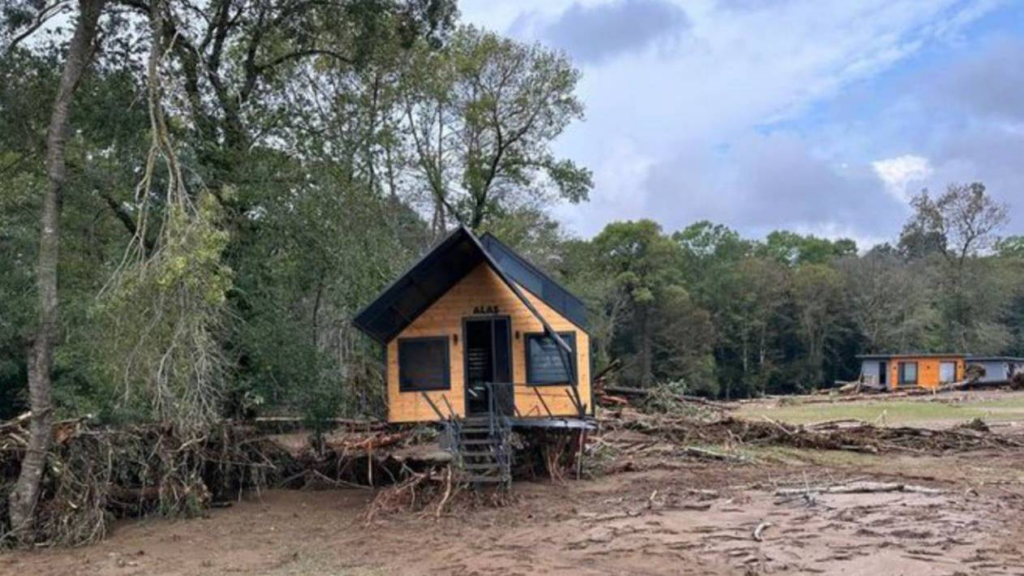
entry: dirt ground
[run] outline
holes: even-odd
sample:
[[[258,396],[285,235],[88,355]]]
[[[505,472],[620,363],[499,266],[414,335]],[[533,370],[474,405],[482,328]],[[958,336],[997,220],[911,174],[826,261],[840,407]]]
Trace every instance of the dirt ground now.
[[[941,456],[884,456],[786,449],[764,449],[743,455],[750,462],[703,462],[685,459],[636,462],[638,470],[561,484],[550,482],[517,482],[513,504],[500,508],[459,509],[438,519],[431,513],[390,516],[367,526],[359,517],[374,494],[370,490],[270,491],[194,520],[149,520],[120,522],[105,542],[77,549],[7,553],[0,556],[0,574],[127,576],[156,574],[175,575],[224,574],[294,575],[575,574],[906,574],[911,575],[1024,574],[1024,454],[990,451]],[[942,494],[902,493],[776,497],[777,487],[817,486],[869,479],[941,488]],[[753,536],[758,525],[764,526],[760,543]]]

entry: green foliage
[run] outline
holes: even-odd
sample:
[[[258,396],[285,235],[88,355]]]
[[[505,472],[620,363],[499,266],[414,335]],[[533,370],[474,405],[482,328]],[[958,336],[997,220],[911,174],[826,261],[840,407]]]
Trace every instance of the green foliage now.
[[[1000,239],[996,244],[995,248],[997,253],[1000,257],[1007,258],[1024,259],[1024,236],[1017,235]]]
[[[701,221],[667,237],[656,223],[649,221],[611,223],[589,243],[569,244],[576,264],[567,268],[568,283],[589,297],[600,363],[617,357],[627,361],[621,376],[632,384],[651,386],[656,382],[684,381],[695,392],[728,397],[805,391],[858,375],[857,353],[956,350],[978,353],[1015,353],[1022,348],[1022,309],[1024,266],[1017,266],[1015,238],[995,245],[999,258],[982,256],[992,234],[1005,218],[1004,209],[990,200],[981,185],[953,186],[935,201],[924,193],[914,204],[919,209],[907,224],[899,249],[883,244],[860,256],[852,240],[832,240],[785,231],[771,232],[764,242],[748,241],[727,226]],[[947,328],[960,325],[959,333]]]
[[[414,172],[426,184],[439,225],[451,217],[475,229],[502,211],[513,211],[537,202],[545,204],[560,197],[573,203],[587,200],[592,183],[591,172],[567,159],[557,159],[550,146],[570,123],[583,118],[583,106],[574,93],[580,74],[564,56],[537,45],[527,45],[469,25],[458,28],[442,51],[425,46],[412,54],[403,70],[400,88],[404,117],[402,127],[410,143],[409,159]]]
[[[459,23],[454,2],[444,0],[240,5],[236,0],[190,8],[189,19],[169,0],[176,35],[164,63],[167,122],[188,190],[202,190],[196,211],[183,209],[165,192],[170,174],[157,165],[144,203],[137,188],[152,137],[140,53],[149,40],[136,15],[121,12],[105,21],[103,49],[78,93],[68,150],[72,177],[65,195],[60,270],[62,341],[55,360],[56,400],[62,414],[92,413],[111,423],[166,418],[179,421],[270,413],[298,414],[319,434],[334,417],[384,414],[382,351],[351,327],[352,316],[459,220],[495,235],[562,282],[587,303],[596,369],[621,358],[625,382],[681,393],[739,397],[807,390],[856,375],[858,352],[938,350],[1024,354],[1024,241],[1018,236],[994,242],[1006,212],[977,184],[952,187],[937,197],[921,194],[897,244],[858,255],[855,243],[778,230],[759,242],[707,220],[669,234],[653,221],[614,222],[591,240],[571,237],[549,213],[555,201],[586,202],[593,182],[590,170],[554,153],[553,142],[584,115],[577,89],[581,74],[563,54]],[[0,320],[0,419],[22,409],[27,338],[33,331],[34,271],[45,132],[64,47],[54,43],[27,43],[0,56]],[[235,19],[220,29],[223,6]]]
[[[827,264],[840,257],[857,254],[857,247],[855,242],[848,239],[832,240],[785,231],[776,231],[769,234],[766,242],[762,249],[765,255],[782,263],[791,265],[812,264]]]
[[[231,288],[232,271],[222,262],[222,254],[228,244],[228,235],[220,227],[220,208],[211,194],[202,195],[196,211],[176,203],[169,206],[161,235],[162,242],[154,254],[140,262],[127,261],[98,299],[95,311],[97,368],[104,382],[111,382],[117,391],[116,409],[140,418],[173,422],[179,429],[189,430],[203,427],[217,420],[227,375],[221,344],[227,291]]]
[[[608,225],[593,241],[595,266],[611,283],[600,311],[611,315],[612,347],[608,354],[626,359],[626,376],[647,387],[662,379],[685,380],[697,389],[712,393],[718,390],[713,381],[713,363],[710,352],[715,339],[710,315],[695,304],[683,283],[683,252],[679,245],[663,233],[659,225],[649,219],[633,222],[616,222]]]

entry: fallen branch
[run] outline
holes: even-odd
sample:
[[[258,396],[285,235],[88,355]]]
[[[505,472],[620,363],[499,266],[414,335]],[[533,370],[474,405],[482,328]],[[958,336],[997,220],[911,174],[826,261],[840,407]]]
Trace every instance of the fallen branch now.
[[[753,537],[757,542],[761,542],[764,540],[763,536],[763,532],[774,525],[770,522],[765,521],[760,523],[756,527],[753,532]]]
[[[697,404],[722,410],[735,410],[737,406],[731,403],[727,403],[711,400],[698,396],[679,394],[672,394],[671,397],[679,402]],[[653,392],[652,390],[640,388],[617,386],[606,386],[602,388],[605,393],[614,394],[622,396],[645,397],[650,396]]]
[[[901,492],[934,495],[945,494],[944,490],[916,485],[897,483],[865,482],[856,482],[851,484],[841,485],[794,488],[780,488],[775,491],[775,495],[788,497],[797,496],[806,496],[818,494],[847,494],[870,493],[886,493]]]

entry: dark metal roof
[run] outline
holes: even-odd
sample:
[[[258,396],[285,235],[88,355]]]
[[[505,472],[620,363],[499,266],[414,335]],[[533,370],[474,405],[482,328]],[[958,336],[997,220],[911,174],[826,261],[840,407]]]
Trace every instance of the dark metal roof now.
[[[993,362],[1024,363],[1024,358],[1020,357],[1002,356],[968,356],[967,359],[974,362]]]
[[[857,359],[863,359],[867,360],[874,359],[901,358],[965,358],[969,355],[962,353],[893,353],[891,354],[871,354],[857,355]]]
[[[440,242],[353,318],[354,325],[372,338],[382,343],[389,342],[478,265],[485,262],[521,297],[513,282],[522,286],[555,310],[585,330],[585,309],[580,301],[489,234],[482,242],[467,228],[460,226]]]
[[[871,354],[857,355],[857,359],[870,360],[876,359],[901,358],[963,358],[968,361],[981,362],[1020,362],[1024,363],[1024,358],[1005,356],[979,356],[963,353],[896,353],[892,354]]]
[[[490,233],[485,233],[480,239],[482,244],[498,265],[518,284],[569,320],[581,328],[586,329],[587,315],[585,304],[557,282],[516,253]]]

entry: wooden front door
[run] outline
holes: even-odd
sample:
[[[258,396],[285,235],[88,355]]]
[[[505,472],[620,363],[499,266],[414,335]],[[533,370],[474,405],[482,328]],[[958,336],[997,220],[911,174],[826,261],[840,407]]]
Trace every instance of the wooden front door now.
[[[485,414],[489,410],[491,389],[487,384],[512,385],[511,337],[510,320],[506,315],[501,317],[472,318],[464,320],[466,409],[467,415]],[[512,409],[507,402],[497,402],[499,411],[507,413]]]

